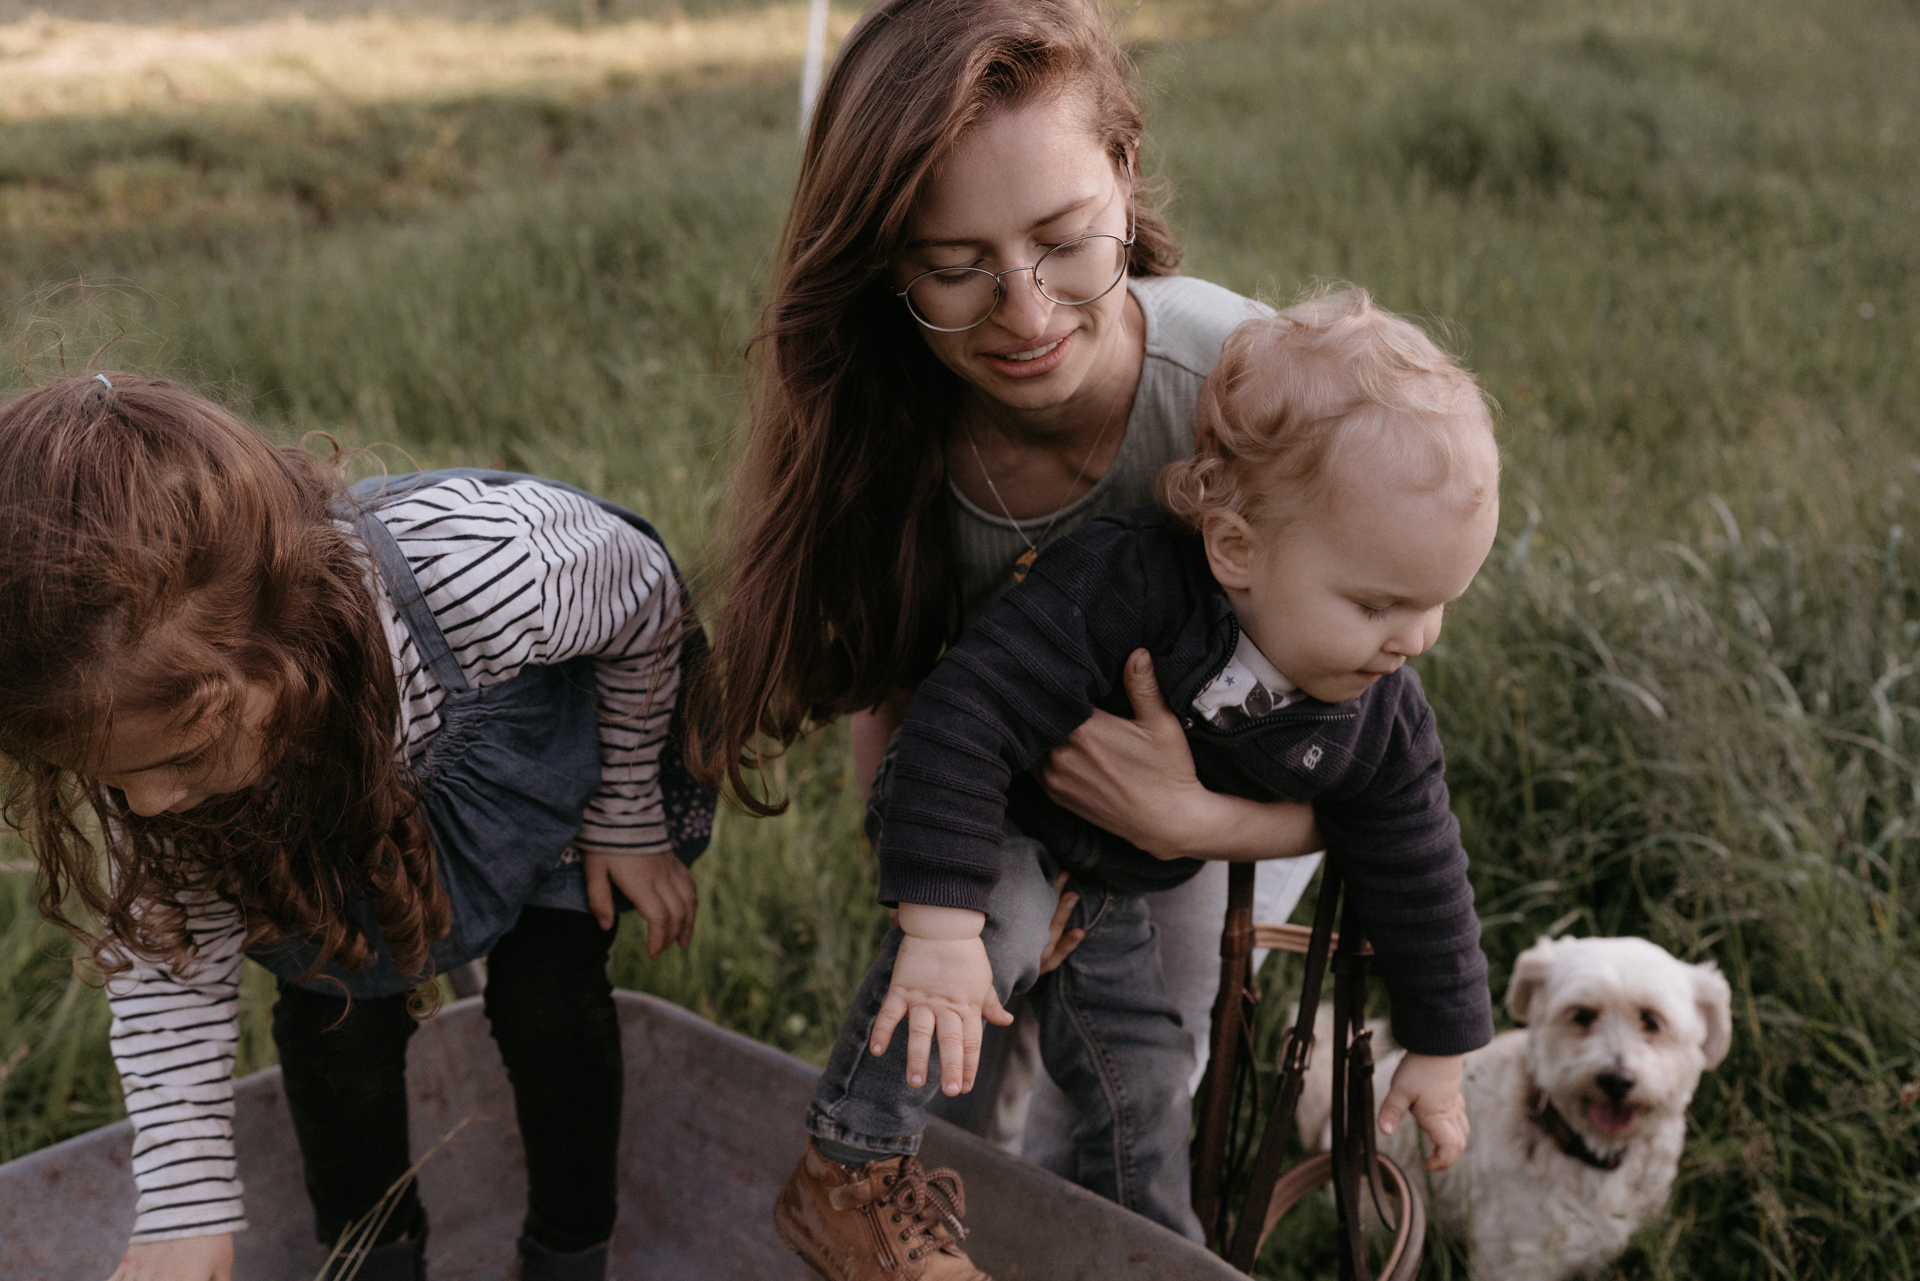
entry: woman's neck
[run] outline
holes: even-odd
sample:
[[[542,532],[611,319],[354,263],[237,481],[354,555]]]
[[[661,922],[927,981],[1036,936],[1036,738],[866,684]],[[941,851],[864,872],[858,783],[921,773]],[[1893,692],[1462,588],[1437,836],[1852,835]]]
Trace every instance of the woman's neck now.
[[[1082,497],[1106,474],[1120,451],[1144,364],[1145,322],[1137,302],[1129,293],[1125,303],[1125,322],[1106,359],[1065,402],[1035,410],[1018,410],[971,390],[947,447],[948,472],[960,492],[982,510],[1023,520],[1050,515]]]

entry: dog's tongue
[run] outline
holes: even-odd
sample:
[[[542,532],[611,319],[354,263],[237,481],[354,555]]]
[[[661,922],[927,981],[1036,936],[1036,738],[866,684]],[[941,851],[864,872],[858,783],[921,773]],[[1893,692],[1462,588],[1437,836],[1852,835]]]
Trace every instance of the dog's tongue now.
[[[1590,1105],[1589,1119],[1594,1128],[1604,1134],[1619,1134],[1631,1129],[1635,1120],[1635,1111],[1629,1106],[1597,1102]]]

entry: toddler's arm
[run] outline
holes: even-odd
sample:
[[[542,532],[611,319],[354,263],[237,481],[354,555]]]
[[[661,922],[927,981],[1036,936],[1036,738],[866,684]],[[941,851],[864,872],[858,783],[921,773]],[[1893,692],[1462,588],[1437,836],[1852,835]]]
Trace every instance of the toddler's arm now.
[[[936,1040],[940,1048],[943,1092],[950,1096],[970,1091],[976,1074],[982,1038],[981,1017],[1002,1027],[1014,1022],[994,992],[991,967],[980,935],[985,923],[985,913],[965,909],[903,903],[898,907],[898,922],[903,935],[894,963],[890,987],[873,1027],[870,1051],[877,1057],[885,1053],[901,1020],[908,1023],[907,1083],[917,1089],[925,1082],[931,1046]]]
[[[1383,1133],[1393,1134],[1409,1110],[1434,1147],[1424,1166],[1429,1171],[1449,1169],[1464,1151],[1469,1135],[1470,1125],[1461,1090],[1464,1055],[1428,1056],[1407,1052],[1394,1073],[1387,1098],[1379,1108],[1378,1123]]]

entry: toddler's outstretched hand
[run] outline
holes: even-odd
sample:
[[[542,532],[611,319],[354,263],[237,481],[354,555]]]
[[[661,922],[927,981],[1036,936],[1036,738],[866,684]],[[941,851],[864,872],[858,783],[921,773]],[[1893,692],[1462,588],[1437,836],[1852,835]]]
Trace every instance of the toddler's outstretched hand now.
[[[991,966],[979,934],[985,915],[960,909],[903,904],[897,916],[904,934],[893,967],[890,988],[873,1026],[870,1049],[875,1056],[884,1055],[901,1020],[906,1020],[908,1031],[906,1082],[917,1090],[926,1080],[931,1045],[937,1040],[940,1050],[942,1091],[951,1097],[970,1090],[975,1080],[983,1034],[981,1018],[1004,1027],[1013,1021],[994,991]]]
[[[688,868],[671,852],[648,855],[586,853],[583,861],[590,909],[602,929],[612,929],[617,919],[612,891],[615,886],[631,901],[648,926],[648,957],[655,960],[672,942],[688,947],[697,911],[697,889]]]
[[[1469,1135],[1469,1120],[1460,1087],[1465,1056],[1426,1056],[1408,1052],[1394,1073],[1388,1095],[1379,1110],[1378,1122],[1382,1132],[1392,1135],[1409,1109],[1434,1148],[1425,1165],[1426,1170],[1439,1171],[1451,1167],[1464,1151]]]

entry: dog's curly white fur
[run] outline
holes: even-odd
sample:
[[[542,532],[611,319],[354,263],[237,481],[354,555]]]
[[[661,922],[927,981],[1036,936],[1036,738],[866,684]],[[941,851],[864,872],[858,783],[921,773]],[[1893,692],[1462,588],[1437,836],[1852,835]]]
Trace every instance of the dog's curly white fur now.
[[[1632,1235],[1658,1218],[1668,1198],[1684,1142],[1685,1114],[1703,1072],[1720,1064],[1730,1045],[1729,986],[1712,963],[1685,964],[1651,942],[1639,938],[1542,939],[1517,959],[1505,1004],[1525,1029],[1504,1034],[1467,1058],[1462,1086],[1473,1132],[1465,1155],[1451,1170],[1428,1175],[1433,1214],[1469,1242],[1475,1281],[1556,1281],[1596,1275],[1623,1252]],[[1303,1142],[1324,1148],[1330,1141],[1330,1054],[1316,1049],[1297,1118]],[[1383,1145],[1419,1183],[1416,1129],[1409,1119]],[[1383,1098],[1399,1054],[1381,1054],[1375,1072],[1375,1099]],[[1323,1007],[1317,1040],[1324,1047],[1332,1022]]]

